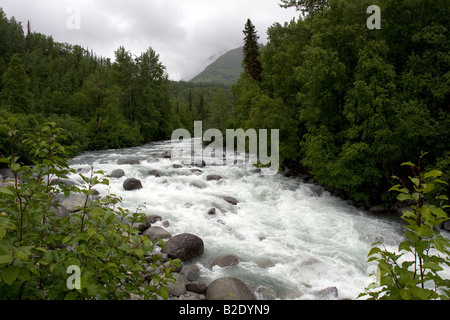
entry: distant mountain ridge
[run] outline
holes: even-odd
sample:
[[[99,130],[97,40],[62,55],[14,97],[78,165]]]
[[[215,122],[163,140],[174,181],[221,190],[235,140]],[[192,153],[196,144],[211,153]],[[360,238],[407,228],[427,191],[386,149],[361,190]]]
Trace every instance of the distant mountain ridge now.
[[[217,58],[214,62],[210,64],[200,73],[191,79],[190,82],[201,83],[209,83],[232,84],[236,83],[240,75],[243,71],[242,63],[243,57],[243,47],[240,47],[229,51]]]

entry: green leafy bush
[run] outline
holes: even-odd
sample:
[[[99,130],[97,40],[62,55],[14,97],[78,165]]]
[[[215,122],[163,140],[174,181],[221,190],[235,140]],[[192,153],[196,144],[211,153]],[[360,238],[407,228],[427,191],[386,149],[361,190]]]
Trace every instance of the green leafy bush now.
[[[67,138],[55,123],[46,123],[38,134],[30,136],[24,143],[30,147],[36,160],[32,166],[22,165],[13,149],[10,157],[2,157],[0,161],[7,164],[16,177],[6,186],[0,187],[0,299],[127,299],[134,295],[144,299],[160,297],[168,298],[167,282],[171,279],[171,269],[166,267],[158,274],[153,274],[150,284],[144,284],[144,275],[148,267],[157,267],[156,263],[161,257],[154,252],[156,243],[151,242],[148,238],[139,235],[133,224],[146,218],[138,209],[134,214],[117,206],[119,199],[113,195],[95,199],[93,187],[99,184],[109,185],[109,181],[104,177],[102,172],[92,170],[88,176],[80,174],[86,185],[80,188],[63,182],[69,173],[75,173],[68,165],[67,158],[70,148],[60,143]],[[56,198],[70,195],[79,195],[84,199],[72,214],[61,218]],[[69,285],[70,270],[73,266],[78,267],[81,273],[79,289]],[[3,125],[8,137],[13,141],[18,132]]]
[[[434,170],[423,173],[421,167],[422,153],[418,166],[410,162],[402,164],[411,168],[415,176],[409,177],[410,185],[399,179],[401,183],[392,187],[389,191],[395,191],[399,193],[397,199],[401,201],[406,201],[411,204],[409,209],[403,211],[402,219],[406,222],[405,229],[406,240],[399,244],[398,253],[390,252],[380,242],[374,243],[368,255],[368,262],[375,261],[378,267],[377,281],[370,284],[359,297],[368,295],[370,299],[411,300],[450,299],[450,280],[442,278],[439,272],[443,270],[444,265],[450,266],[450,240],[439,233],[438,225],[449,219],[444,209],[450,207],[442,204],[449,199],[444,195],[435,195],[433,199],[428,197],[435,189],[437,184],[446,184],[440,178],[442,172]]]

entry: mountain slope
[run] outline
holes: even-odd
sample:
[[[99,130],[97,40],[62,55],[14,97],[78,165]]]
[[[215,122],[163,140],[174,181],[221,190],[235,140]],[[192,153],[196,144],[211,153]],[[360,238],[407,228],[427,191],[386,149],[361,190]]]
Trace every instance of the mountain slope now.
[[[239,77],[243,70],[242,66],[243,54],[243,46],[238,48],[234,49],[227,52],[218,58],[213,63],[209,65],[199,74],[190,80],[192,82],[214,83],[231,84],[235,83]]]

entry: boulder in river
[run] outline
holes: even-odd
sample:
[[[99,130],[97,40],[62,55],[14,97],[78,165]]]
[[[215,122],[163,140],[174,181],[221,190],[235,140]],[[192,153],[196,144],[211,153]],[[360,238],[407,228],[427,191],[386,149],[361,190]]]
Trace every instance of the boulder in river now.
[[[119,163],[119,164],[124,165],[137,165],[141,164],[141,161],[137,159],[127,159],[125,160],[121,160]]]
[[[320,299],[330,299],[337,298],[338,296],[338,289],[335,287],[329,287],[318,291],[314,291],[313,294]]]
[[[178,258],[183,261],[187,261],[188,260],[199,256],[203,254],[204,250],[204,244],[202,239],[195,235],[187,233],[183,233],[175,236],[169,239],[166,243],[165,247],[161,252],[168,254],[169,258],[174,259]]]
[[[162,155],[163,159],[164,158],[170,159],[172,156],[170,151],[164,151]]]
[[[226,267],[233,266],[239,263],[239,259],[236,256],[232,255],[224,255],[216,257],[211,263],[212,268],[213,266]]]
[[[141,181],[135,178],[129,178],[125,180],[123,184],[123,188],[128,191],[138,190],[143,188]]]
[[[233,205],[237,205],[238,204],[238,200],[235,199],[235,198],[228,196],[220,196],[222,199],[229,203]]]
[[[160,177],[160,175],[158,171],[156,170],[150,170],[148,173],[149,177],[150,176]]]
[[[115,169],[117,170],[113,170],[109,175],[109,177],[114,178],[120,178],[124,176],[125,176],[125,174],[124,170],[120,169]]]
[[[256,298],[252,291],[249,289],[245,283],[238,279],[233,277],[225,277],[214,280],[208,287],[205,294],[207,300],[256,300]]]
[[[168,231],[163,228],[156,226],[150,226],[152,227],[146,229],[142,234],[144,236],[148,237],[150,240],[167,239],[171,238],[172,236]]]
[[[74,186],[77,184],[73,181],[68,179],[58,178],[54,178],[56,179],[52,179],[50,183],[52,185],[58,185],[62,184],[70,186]]]
[[[222,179],[223,178],[219,175],[215,174],[211,174],[206,177],[207,181],[217,181]]]

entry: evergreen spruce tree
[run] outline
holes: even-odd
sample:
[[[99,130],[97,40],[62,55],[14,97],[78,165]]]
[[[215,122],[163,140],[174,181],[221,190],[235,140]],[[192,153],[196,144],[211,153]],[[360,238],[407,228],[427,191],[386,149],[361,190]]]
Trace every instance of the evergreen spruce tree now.
[[[261,76],[262,70],[262,66],[259,60],[259,50],[258,41],[259,37],[255,28],[250,19],[248,19],[245,25],[245,29],[242,31],[245,35],[244,40],[244,69],[246,73],[256,81],[261,82],[262,80]]]
[[[198,109],[198,113],[201,121],[204,121],[205,119],[205,115],[204,100],[203,96],[201,93],[200,98]]]
[[[3,88],[0,95],[0,99],[5,107],[12,112],[26,113],[30,111],[32,103],[32,97],[28,87],[30,81],[25,71],[25,69],[19,54],[15,53],[12,57],[7,69],[4,73],[2,78],[3,82]]]

